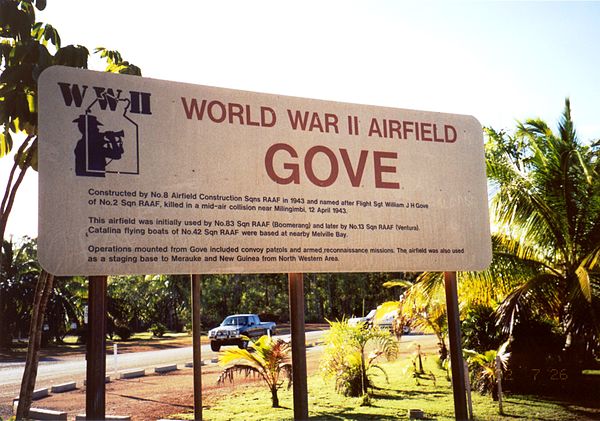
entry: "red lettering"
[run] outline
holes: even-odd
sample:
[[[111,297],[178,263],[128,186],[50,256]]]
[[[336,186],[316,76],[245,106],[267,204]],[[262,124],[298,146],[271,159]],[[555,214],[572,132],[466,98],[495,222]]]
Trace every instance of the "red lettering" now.
[[[435,124],[433,124],[434,140],[436,142],[444,142],[444,138],[440,137],[438,137],[437,129],[437,125]]]
[[[455,128],[451,125],[445,125],[444,128],[445,135],[445,139],[446,143],[454,143],[457,139],[457,133]],[[452,137],[449,135],[452,134]]]
[[[373,136],[373,134],[375,134],[379,137],[383,137],[377,120],[376,118],[372,118],[371,121],[368,134],[369,137]]]
[[[414,123],[410,121],[404,121],[403,124],[403,136],[406,140],[408,133],[413,133],[414,131],[413,129]]]
[[[315,128],[317,128],[320,132],[324,132],[323,127],[318,114],[317,113],[313,113],[309,129],[311,131]]]
[[[272,108],[264,106],[260,106],[260,121],[253,120],[252,115],[252,106],[248,104],[230,103],[225,103],[215,100],[208,102],[205,98],[199,102],[196,98],[192,98],[189,102],[185,97],[181,97],[183,107],[186,118],[190,120],[195,117],[198,120],[203,120],[205,113],[212,122],[221,123],[226,119],[231,124],[236,124],[253,126],[272,127],[276,124],[276,113]]]
[[[272,127],[275,125],[276,121],[276,114],[274,110],[272,108],[268,107],[261,107],[261,123],[262,127]],[[269,114],[271,118],[269,122],[267,121],[267,117]]]
[[[431,141],[433,140],[431,136],[432,132],[431,131],[431,123],[420,123],[422,139],[424,141]]]
[[[333,129],[337,135],[339,133],[338,126],[338,119],[337,115],[333,114],[325,113],[325,123],[326,127],[325,129],[328,134],[330,132],[330,128],[334,128]]]
[[[231,125],[233,123],[233,119],[234,117],[238,117],[239,123],[243,125],[244,124],[243,115],[243,108],[241,104],[233,103],[229,103],[228,106],[229,117],[228,120]]]
[[[226,117],[226,109],[224,104],[219,101],[214,100],[208,103],[207,113],[210,119],[214,122],[220,123],[224,121]],[[218,112],[220,112],[220,116],[218,118],[214,112],[215,106],[216,106]]]
[[[307,151],[304,161],[305,169],[307,177],[313,184],[322,187],[327,187],[333,184],[337,179],[339,168],[335,154],[329,148],[322,146],[314,146]],[[330,161],[331,169],[329,176],[323,180],[319,179],[315,174],[313,168],[313,162],[314,156],[318,153],[324,153]]]
[[[338,159],[334,151],[325,146],[318,145],[309,148],[303,159],[304,171],[309,182],[320,187],[329,187],[338,180],[339,170]],[[287,162],[284,157],[282,168],[289,173],[281,174],[275,171],[274,165],[275,155],[280,151],[286,151],[289,158],[298,158],[298,153],[291,145],[283,143],[277,143],[268,148],[265,157],[265,166],[268,176],[275,182],[279,184],[300,184],[300,165],[295,162]],[[382,160],[391,159],[397,160],[398,154],[394,152],[374,151],[373,156],[374,179],[376,188],[399,189],[399,182],[384,181],[385,174],[395,174],[397,170],[396,166],[384,165]],[[353,187],[360,187],[366,167],[369,151],[361,150],[359,154],[358,161],[353,164],[348,150],[340,148],[339,152],[350,182]],[[329,163],[321,166],[330,170],[324,179],[322,173],[318,175],[315,172],[315,159],[318,154],[323,154]]]
[[[373,151],[374,160],[375,182],[375,188],[399,189],[399,183],[395,182],[387,182],[383,181],[383,173],[396,173],[396,167],[390,166],[382,165],[382,159],[397,159],[397,153],[393,152]]]
[[[361,150],[359,160],[356,170],[354,172],[348,153],[347,149],[340,149],[340,153],[350,181],[353,187],[359,187],[362,179],[368,154],[368,151],[364,150]]]
[[[200,108],[198,106],[197,99],[193,98],[188,106],[186,98],[181,97],[182,102],[187,119],[191,119],[194,114],[198,120],[202,120],[206,103],[206,100],[202,100]]]
[[[296,184],[300,184],[299,171],[299,165],[291,163],[284,163],[282,168],[291,171],[288,177],[280,177],[275,171],[273,165],[274,156],[276,152],[282,150],[288,152],[291,157],[296,158],[299,156],[293,147],[287,144],[279,143],[271,146],[267,151],[265,157],[265,166],[267,173],[272,180],[279,184],[287,185],[292,183]]]
[[[292,115],[292,111],[288,109],[287,111],[289,120],[293,130],[297,130],[299,126],[302,131],[306,130],[306,126],[308,119],[308,112],[305,112],[303,116],[300,111],[296,111]]]
[[[247,125],[254,126],[260,126],[260,123],[257,121],[251,121],[251,110],[250,105],[246,105],[247,124]]]
[[[401,129],[401,123],[397,120],[390,120],[389,123],[389,137],[393,139],[394,137],[394,133],[398,134],[397,135],[398,139],[402,139],[402,135],[400,131]]]
[[[324,127],[318,112],[309,113],[308,111],[303,112],[297,111],[293,112],[288,109],[287,112],[290,123],[293,130],[303,130],[325,132],[329,133],[331,131],[339,134],[338,119],[337,115],[328,113],[324,113],[325,125]]]

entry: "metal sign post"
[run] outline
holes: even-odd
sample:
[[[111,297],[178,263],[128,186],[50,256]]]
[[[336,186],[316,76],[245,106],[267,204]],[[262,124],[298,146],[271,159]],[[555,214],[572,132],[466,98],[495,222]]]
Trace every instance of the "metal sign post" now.
[[[195,274],[197,275],[191,275],[192,315],[193,343],[193,374],[194,396],[194,420],[202,420],[202,389],[201,368],[202,364],[201,353],[201,275]]]
[[[105,387],[106,365],[106,306],[107,276],[89,276],[89,300],[87,341],[86,388],[86,419],[102,420],[105,419]]]
[[[308,420],[308,400],[305,334],[303,273],[288,273],[289,297],[290,316],[292,351],[293,396],[294,410],[294,420]]]
[[[457,281],[456,272],[444,272],[447,312],[449,336],[453,392],[455,409],[455,418],[460,421],[468,419],[464,366],[462,355],[461,337],[457,290]]]

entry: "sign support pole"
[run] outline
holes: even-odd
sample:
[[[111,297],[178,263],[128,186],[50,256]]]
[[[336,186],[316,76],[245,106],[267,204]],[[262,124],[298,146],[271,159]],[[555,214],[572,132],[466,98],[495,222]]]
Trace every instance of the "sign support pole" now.
[[[194,420],[202,420],[202,385],[201,370],[202,366],[201,349],[201,275],[196,274],[191,276],[192,317],[193,353],[193,372],[194,404]]]
[[[106,365],[106,306],[107,276],[90,276],[89,281],[87,346],[86,379],[86,419],[105,420],[105,387]]]
[[[457,281],[456,272],[445,272],[444,275],[446,299],[449,337],[453,392],[455,411],[455,419],[462,421],[468,419],[464,365],[462,354],[461,336],[457,290]]]
[[[289,298],[290,316],[292,351],[293,396],[294,410],[294,420],[308,420],[308,400],[305,334],[304,303],[303,273],[288,273]]]

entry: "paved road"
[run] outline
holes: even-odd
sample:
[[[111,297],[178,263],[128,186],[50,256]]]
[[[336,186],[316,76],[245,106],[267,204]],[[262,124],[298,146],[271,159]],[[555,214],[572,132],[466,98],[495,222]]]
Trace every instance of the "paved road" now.
[[[144,368],[150,371],[157,366],[171,364],[184,364],[193,360],[192,347],[186,347],[161,350],[121,354],[117,355],[117,363],[115,367],[115,360],[113,355],[106,355],[106,374],[112,377],[117,369],[121,371],[132,369]],[[86,365],[85,356],[75,359],[71,358],[67,359],[57,358],[40,361],[37,377],[36,388],[46,387],[71,381],[76,381],[81,385],[86,375]],[[0,363],[0,402],[6,402],[18,395],[25,364],[21,363]],[[209,345],[203,345],[201,350],[202,360],[209,360],[217,357],[217,353],[212,352]],[[305,333],[307,343],[319,340],[323,334],[323,331],[310,331]],[[280,337],[289,339],[289,335],[275,336]]]

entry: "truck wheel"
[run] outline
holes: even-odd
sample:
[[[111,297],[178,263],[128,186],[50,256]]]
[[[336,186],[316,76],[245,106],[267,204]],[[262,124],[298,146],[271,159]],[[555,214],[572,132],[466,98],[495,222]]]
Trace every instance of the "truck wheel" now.
[[[242,340],[244,341],[241,341],[239,345],[237,346],[241,349],[246,349],[248,345],[248,341],[246,340]]]
[[[271,337],[275,335],[276,334],[275,332],[275,328],[273,328],[269,330],[269,336],[271,336]]]
[[[219,352],[221,345],[215,342],[211,342],[210,345],[212,351],[215,352]]]

